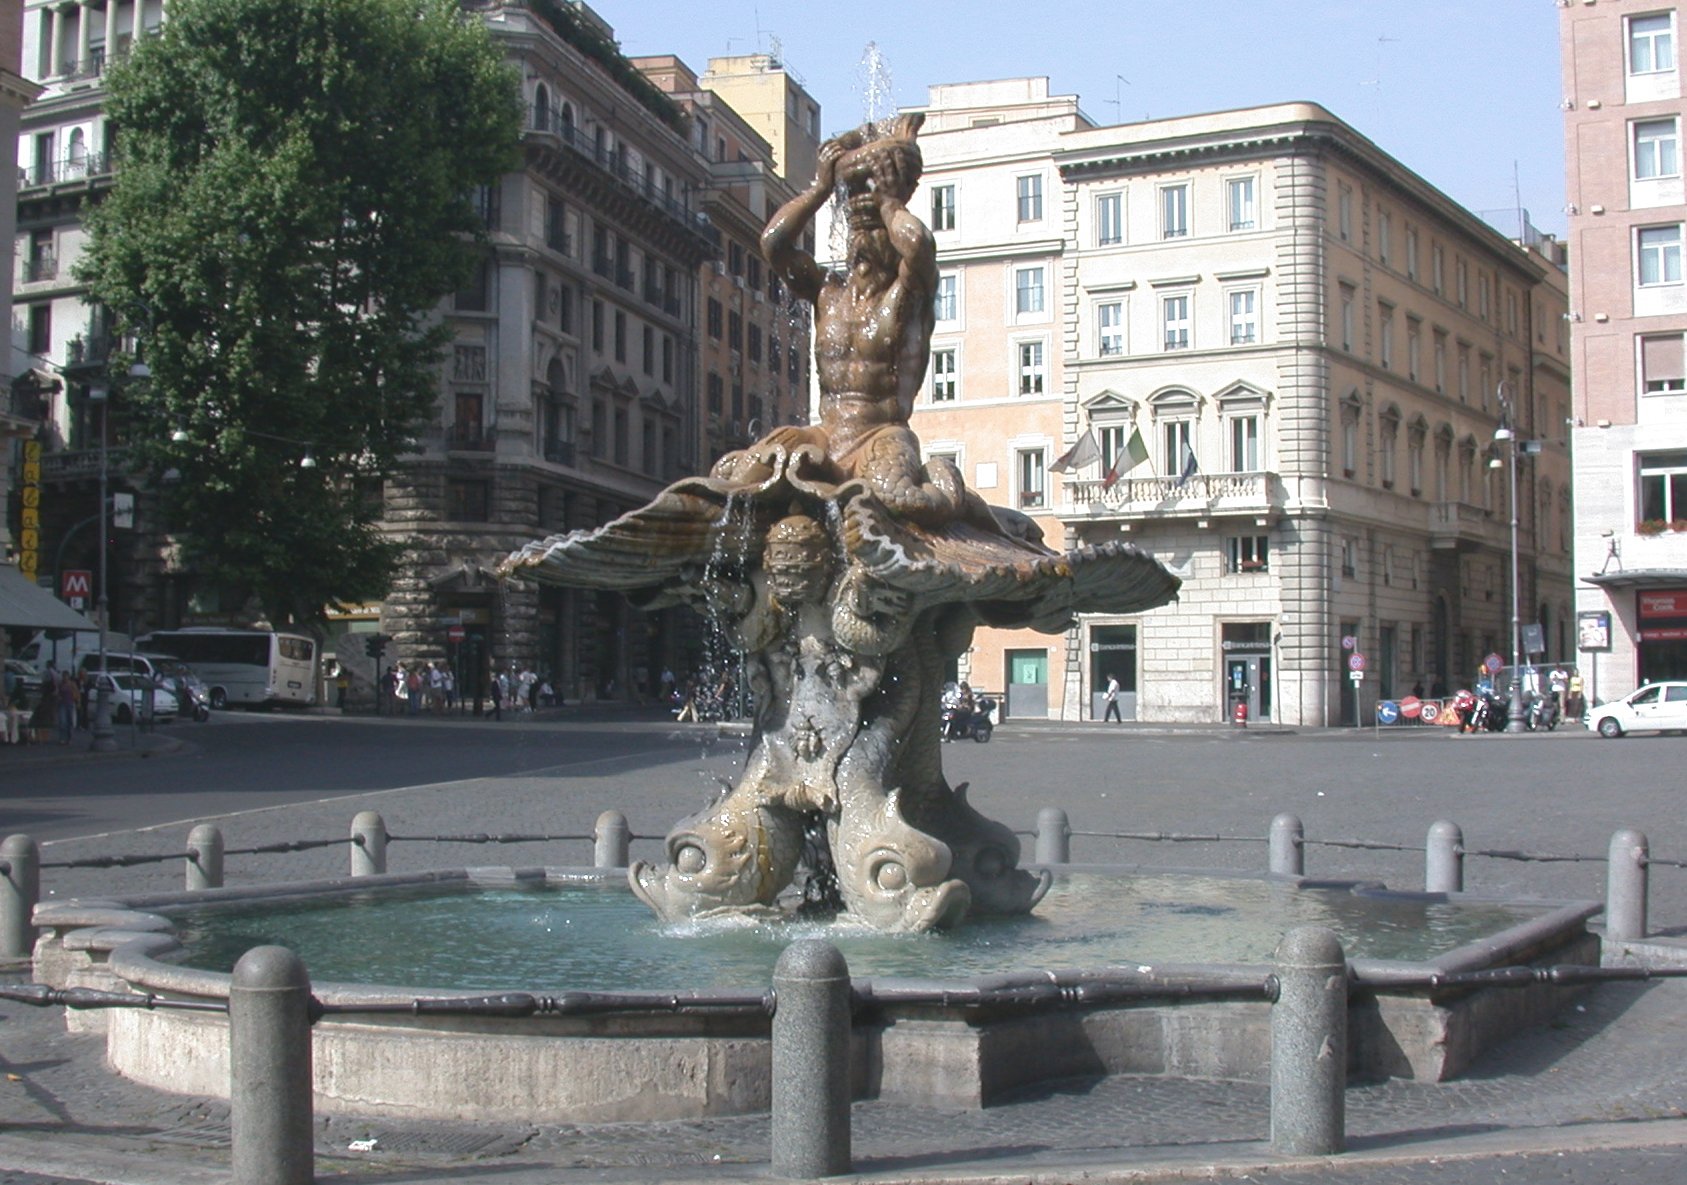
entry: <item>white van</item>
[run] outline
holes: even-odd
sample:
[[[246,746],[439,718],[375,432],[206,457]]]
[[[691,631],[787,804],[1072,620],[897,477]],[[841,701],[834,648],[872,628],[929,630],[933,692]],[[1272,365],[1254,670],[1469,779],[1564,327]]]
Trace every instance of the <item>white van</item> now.
[[[82,657],[89,654],[97,655],[99,647],[99,631],[83,631],[53,630],[36,632],[29,641],[12,656],[26,665],[38,682],[48,662],[61,671],[80,669]],[[108,653],[132,650],[133,642],[129,635],[108,632],[106,644]]]

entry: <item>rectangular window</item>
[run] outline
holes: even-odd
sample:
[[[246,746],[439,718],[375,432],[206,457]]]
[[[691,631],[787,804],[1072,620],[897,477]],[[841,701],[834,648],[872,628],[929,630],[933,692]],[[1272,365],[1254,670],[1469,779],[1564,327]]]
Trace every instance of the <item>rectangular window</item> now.
[[[1226,185],[1228,224],[1231,231],[1253,230],[1256,226],[1255,201],[1255,177],[1249,176],[1229,179]]]
[[[1353,196],[1351,188],[1345,185],[1340,185],[1338,192],[1338,236],[1343,241],[1351,241],[1352,237]]]
[[[714,340],[719,341],[723,334],[723,306],[719,300],[710,297],[707,303],[707,334]]]
[[[1409,225],[1405,228],[1404,237],[1405,269],[1408,279],[1416,281],[1418,277],[1418,241],[1416,228]]]
[[[1046,477],[1045,452],[1040,449],[1018,451],[1017,464],[1019,487],[1019,505],[1021,509],[1034,509],[1046,506]]]
[[[1044,345],[1041,341],[1021,342],[1018,347],[1019,387],[1019,395],[1042,395],[1045,389]]]
[[[654,375],[656,359],[656,342],[654,328],[645,325],[642,329],[642,368],[644,373],[648,375]]]
[[[1268,536],[1254,535],[1231,537],[1227,540],[1227,555],[1229,571],[1235,573],[1268,571]]]
[[[1037,222],[1043,219],[1043,198],[1042,185],[1043,179],[1041,175],[1029,175],[1016,178],[1017,198],[1017,219],[1019,223]]]
[[[1687,391],[1687,370],[1684,366],[1683,335],[1673,334],[1644,336],[1639,339],[1640,365],[1643,391],[1647,393],[1679,393]]]
[[[931,367],[932,381],[931,399],[935,402],[946,402],[955,400],[957,392],[957,351],[953,348],[933,350]]]
[[[616,310],[614,321],[614,356],[616,361],[625,363],[627,354],[627,318],[624,312]]]
[[[1633,163],[1635,180],[1644,180],[1680,176],[1679,143],[1679,122],[1676,117],[1667,118],[1637,121],[1633,125]]]
[[[1042,313],[1044,309],[1044,268],[1040,267],[1015,269],[1015,312],[1020,315]]]
[[[1415,382],[1419,381],[1420,369],[1421,324],[1416,318],[1408,318],[1407,327],[1407,376],[1410,381]]]
[[[1457,371],[1458,395],[1461,402],[1468,403],[1470,392],[1470,354],[1469,347],[1461,343],[1458,348]]]
[[[755,364],[759,364],[762,360],[762,344],[763,336],[761,326],[752,323],[747,326],[747,353],[750,361]]]
[[[463,522],[484,522],[490,519],[489,482],[477,480],[447,479],[445,491],[445,517],[448,521]]]
[[[1438,295],[1442,295],[1444,290],[1444,255],[1442,247],[1437,243],[1432,246],[1431,271],[1431,282],[1432,290]]]
[[[931,230],[936,231],[954,230],[956,226],[956,187],[953,183],[932,186],[932,219]]]
[[[1244,473],[1260,471],[1260,421],[1257,415],[1235,416],[1231,421],[1230,441],[1231,449],[1231,468],[1233,472]]]
[[[958,278],[955,274],[939,275],[934,301],[935,311],[935,319],[940,322],[950,322],[958,319]]]
[[[1390,213],[1383,211],[1378,213],[1377,232],[1377,252],[1379,262],[1384,266],[1391,266],[1392,246],[1392,218]]]
[[[1190,349],[1191,344],[1190,297],[1186,294],[1162,297],[1163,346],[1166,351]]]
[[[1468,269],[1465,261],[1462,257],[1455,260],[1455,297],[1457,305],[1462,309],[1468,307]]]
[[[728,313],[727,322],[728,327],[727,342],[731,349],[735,351],[741,351],[743,343],[743,315],[735,310]]]
[[[1687,519],[1687,453],[1675,452],[1636,455],[1639,467],[1640,521],[1671,522],[1678,519]]]
[[[1446,387],[1446,371],[1447,337],[1444,332],[1437,330],[1434,334],[1433,352],[1434,384],[1435,390],[1440,393],[1445,393]]]
[[[1682,232],[1680,223],[1668,226],[1640,228],[1637,233],[1639,283],[1643,286],[1681,283]]]
[[[1186,237],[1189,233],[1189,187],[1186,183],[1166,186],[1161,189],[1161,233],[1163,239]]]
[[[1258,334],[1257,307],[1258,294],[1256,289],[1235,290],[1228,294],[1229,314],[1229,340],[1231,345],[1255,344]]]
[[[1162,434],[1163,454],[1161,460],[1161,473],[1168,476],[1180,475],[1183,470],[1185,451],[1192,448],[1192,422],[1187,420],[1172,420],[1163,423]]]
[[[1668,13],[1630,17],[1628,24],[1628,69],[1631,74],[1668,72],[1675,69],[1675,59],[1673,47],[1673,17]]]
[[[1355,291],[1353,287],[1343,284],[1340,288],[1339,326],[1341,339],[1341,347],[1344,351],[1353,352],[1356,334]]]
[[[1123,239],[1123,210],[1122,193],[1109,193],[1098,196],[1096,206],[1097,226],[1096,239],[1097,245],[1109,245],[1121,243]]]
[[[1123,308],[1122,302],[1112,301],[1097,305],[1099,353],[1104,356],[1122,355],[1124,351]]]
[[[1393,335],[1394,309],[1385,303],[1378,302],[1378,360],[1383,369],[1392,369],[1394,363],[1393,348]]]
[[[592,308],[591,342],[594,352],[602,353],[604,346],[605,320],[605,307],[601,301],[594,301]]]

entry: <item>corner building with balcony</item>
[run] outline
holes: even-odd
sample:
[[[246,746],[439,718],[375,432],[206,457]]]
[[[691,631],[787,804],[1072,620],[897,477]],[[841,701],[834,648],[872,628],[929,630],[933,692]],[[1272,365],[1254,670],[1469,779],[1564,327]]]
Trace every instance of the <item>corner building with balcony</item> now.
[[[1119,678],[1127,720],[1220,721],[1244,703],[1251,719],[1313,726],[1369,723],[1379,699],[1469,686],[1485,654],[1511,655],[1510,465],[1517,465],[1519,622],[1541,624],[1547,660],[1569,657],[1573,646],[1567,538],[1569,491],[1563,273],[1553,245],[1523,225],[1515,242],[1452,202],[1325,109],[1306,102],[1098,128],[1071,96],[1049,96],[1045,78],[933,86],[920,139],[940,273],[931,363],[913,422],[928,454],[950,456],[985,499],[1031,513],[1052,545],[1070,548],[1122,538],[1156,554],[1185,580],[1178,601],[1144,615],[1087,617],[1063,637],[980,629],[955,675],[1005,696],[1007,716],[1100,719],[1108,676]],[[1513,458],[1493,439],[1506,418],[1534,448]],[[1349,678],[1356,652],[1364,679]]]
[[[1574,457],[1578,495],[1574,531],[1582,671],[1589,704],[1621,697],[1646,682],[1687,678],[1687,350],[1687,278],[1683,272],[1683,237],[1687,224],[1682,165],[1683,88],[1679,56],[1683,6],[1625,0],[1561,6],[1560,22],[1570,247],[1575,261],[1570,294],[1574,381]]]

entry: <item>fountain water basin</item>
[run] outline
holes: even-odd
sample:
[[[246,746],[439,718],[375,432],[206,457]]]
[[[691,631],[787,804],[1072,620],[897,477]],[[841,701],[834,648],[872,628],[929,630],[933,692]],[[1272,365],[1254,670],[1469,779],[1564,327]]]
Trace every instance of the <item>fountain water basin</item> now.
[[[822,935],[845,951],[853,977],[888,1001],[856,1014],[851,1077],[857,1096],[976,1107],[1038,1082],[1121,1072],[1260,1080],[1269,1064],[1269,1005],[1258,996],[1276,940],[1293,925],[1328,924],[1344,937],[1357,985],[1350,1008],[1351,1073],[1439,1080],[1461,1072],[1491,1043],[1551,1014],[1573,991],[1555,986],[1472,991],[1393,986],[1428,974],[1528,963],[1598,963],[1598,941],[1585,928],[1598,903],[1505,902],[1468,895],[1397,894],[1367,883],[1063,866],[1038,913],[943,934],[884,935],[859,927],[731,921],[663,925],[651,918],[616,875],[566,869],[467,869],[47,905],[39,909],[38,981],[211,1000],[227,999],[231,959],[253,943],[282,942],[302,950],[319,1000],[362,1005],[518,990],[547,995],[596,990],[679,1003],[766,991],[772,964],[787,941]],[[771,1086],[769,1020],[759,1013],[711,1014],[706,1006],[691,1013],[657,1009],[510,1019],[432,1014],[327,1017],[312,1030],[317,1107],[323,1111],[464,1120],[563,1123],[694,1118],[766,1110]],[[226,1016],[124,1008],[79,1016],[104,1019],[111,1068],[148,1085],[188,1094],[226,1095],[228,1079]],[[969,990],[1012,985],[1073,984],[1123,976],[1157,989],[1123,1007],[970,1007]],[[896,988],[948,988],[950,1002],[895,1002]],[[441,929],[451,912],[466,924],[456,939]]]

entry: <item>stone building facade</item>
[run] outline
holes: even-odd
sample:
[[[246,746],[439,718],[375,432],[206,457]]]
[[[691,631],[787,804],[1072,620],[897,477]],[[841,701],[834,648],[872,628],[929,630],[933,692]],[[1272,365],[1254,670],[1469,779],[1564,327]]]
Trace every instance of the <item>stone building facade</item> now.
[[[1070,547],[1124,538],[1158,554],[1186,581],[1176,603],[1132,618],[1087,618],[1064,638],[980,630],[957,675],[1006,696],[1008,715],[1096,719],[1108,675],[1120,678],[1128,712],[1143,720],[1224,720],[1240,700],[1254,718],[1305,725],[1369,722],[1379,699],[1468,685],[1485,654],[1510,654],[1509,452],[1493,438],[1503,416],[1540,449],[1518,459],[1520,621],[1542,624],[1550,660],[1572,650],[1568,549],[1567,363],[1559,326],[1565,302],[1561,262],[1536,235],[1512,241],[1456,205],[1323,108],[1298,103],[1108,127],[1093,126],[1071,96],[1050,96],[1043,78],[933,87],[921,139],[941,276],[932,363],[913,423],[929,453],[951,455],[983,496],[1038,517],[1050,542]],[[1355,652],[1365,667],[1357,684],[1347,669]]]
[[[1617,698],[1645,682],[1687,678],[1687,296],[1682,239],[1687,220],[1681,158],[1683,94],[1679,56],[1682,4],[1604,0],[1597,4],[1560,7],[1570,244],[1573,260],[1569,309],[1575,363],[1573,429],[1577,498],[1574,532],[1577,610],[1582,624],[1580,661],[1590,703]]]
[[[772,147],[681,64],[674,95],[617,50],[611,28],[585,3],[469,0],[463,8],[482,17],[519,76],[525,110],[519,167],[475,196],[489,239],[476,273],[439,311],[453,332],[439,375],[439,402],[414,455],[384,487],[384,529],[407,547],[398,579],[384,601],[335,611],[326,650],[357,672],[373,673],[357,635],[381,631],[396,639],[386,658],[451,662],[471,693],[494,664],[548,673],[566,698],[632,697],[654,688],[661,669],[692,666],[702,649],[698,623],[685,611],[637,612],[617,595],[499,583],[490,572],[508,552],[537,537],[606,523],[741,440],[758,413],[770,425],[802,416],[809,358],[806,324],[785,324],[778,302],[747,283],[745,259],[766,214],[789,190],[772,165]],[[19,307],[12,336],[33,414],[25,425],[45,452],[42,538],[73,567],[88,567],[93,532],[72,530],[95,507],[96,437],[86,397],[114,345],[98,311],[85,306],[71,271],[82,247],[81,212],[109,186],[116,165],[102,108],[104,62],[166,19],[158,0],[71,5],[29,0],[23,50],[26,72],[47,85],[19,140]],[[222,606],[170,563],[171,551],[142,488],[137,531],[113,535],[112,622],[142,629],[210,621],[250,624],[241,606]],[[703,368],[705,286],[725,286],[743,305],[763,351]],[[708,418],[705,373],[727,374],[729,361],[746,366],[743,416]],[[130,489],[117,414],[110,456],[113,488]],[[788,82],[775,63],[762,63],[763,88]]]

